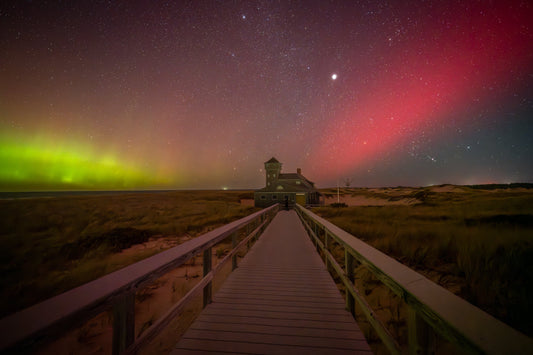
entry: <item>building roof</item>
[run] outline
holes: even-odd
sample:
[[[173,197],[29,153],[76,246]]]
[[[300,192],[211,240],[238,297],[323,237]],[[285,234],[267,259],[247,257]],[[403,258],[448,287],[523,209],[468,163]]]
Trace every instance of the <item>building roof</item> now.
[[[302,192],[317,191],[315,188],[304,183],[299,185],[294,181],[279,181],[272,186],[268,186],[256,191],[261,192],[279,192],[281,193],[286,192],[290,193],[291,192]],[[282,189],[278,189],[278,186],[282,186]]]
[[[272,157],[269,161],[265,162],[265,164],[272,163],[280,163],[276,158]]]
[[[311,181],[306,178],[302,175],[297,173],[280,173],[278,177],[278,179],[295,180],[301,180],[306,182],[310,184],[310,185],[314,185],[314,182]]]

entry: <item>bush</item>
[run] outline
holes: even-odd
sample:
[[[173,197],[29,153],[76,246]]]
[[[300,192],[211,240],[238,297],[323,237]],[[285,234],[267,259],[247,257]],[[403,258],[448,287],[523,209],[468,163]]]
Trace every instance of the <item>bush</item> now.
[[[330,206],[334,208],[343,208],[348,207],[346,203],[332,203]]]
[[[134,228],[116,228],[108,232],[83,237],[73,242],[63,245],[60,251],[61,255],[65,256],[68,260],[79,259],[89,252],[102,247],[112,252],[119,252],[134,245],[146,242],[152,234],[146,230],[141,230]]]

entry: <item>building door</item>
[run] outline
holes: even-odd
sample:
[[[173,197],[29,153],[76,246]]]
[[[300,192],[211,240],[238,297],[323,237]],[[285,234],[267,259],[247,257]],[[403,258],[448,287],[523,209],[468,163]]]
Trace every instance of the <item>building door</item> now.
[[[297,193],[296,196],[296,203],[301,205],[304,206],[306,205],[306,197],[305,193]]]

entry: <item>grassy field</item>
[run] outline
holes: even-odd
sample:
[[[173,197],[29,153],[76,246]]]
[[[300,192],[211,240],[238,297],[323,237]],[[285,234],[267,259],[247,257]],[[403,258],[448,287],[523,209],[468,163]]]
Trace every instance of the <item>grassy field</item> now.
[[[431,188],[340,189],[339,199],[344,208],[323,207],[312,210],[359,238],[372,245],[529,336],[533,336],[533,190],[521,187],[509,188],[443,186]],[[193,191],[117,194],[0,200],[0,266],[2,274],[0,281],[0,316],[6,315],[188,240],[209,230],[249,214],[258,209],[244,206],[240,200],[253,198],[252,192]],[[193,260],[187,265],[163,277],[150,287],[137,293],[136,330],[141,333],[161,313],[197,282],[201,266]],[[406,341],[405,310],[400,299],[388,291],[363,268],[358,267],[356,284],[394,335],[402,342]],[[83,342],[87,353],[100,351],[103,343],[110,342],[110,315],[104,313],[60,341],[51,345],[51,353],[64,346],[70,352]],[[184,319],[191,321],[200,308],[196,305],[171,326],[168,339],[155,342],[148,351],[167,351],[176,340],[176,334],[185,329]],[[337,202],[337,189],[323,190],[328,205]],[[377,337],[363,324],[367,339],[372,343]],[[214,252],[216,258],[223,255],[225,246],[219,246]],[[341,262],[343,255],[339,247],[338,256]]]
[[[351,206],[343,208],[326,207],[312,210],[352,234],[414,269],[463,298],[524,333],[533,336],[533,214],[533,190],[521,188],[505,189],[488,189],[467,187],[412,188],[383,189],[342,189],[340,201],[377,201],[375,206]],[[336,188],[324,192],[332,197],[330,202],[336,202]],[[390,310],[397,322],[404,322],[398,311]],[[373,287],[376,282],[363,280],[363,286]],[[365,290],[370,298],[373,290]],[[388,204],[388,202],[402,202],[404,204]]]
[[[192,238],[207,231],[248,215],[257,209],[240,205],[240,200],[253,198],[252,192],[212,191],[179,191],[166,192],[120,194],[0,200],[0,274],[0,317],[80,285]],[[140,243],[152,246],[140,248],[129,254],[123,251]]]

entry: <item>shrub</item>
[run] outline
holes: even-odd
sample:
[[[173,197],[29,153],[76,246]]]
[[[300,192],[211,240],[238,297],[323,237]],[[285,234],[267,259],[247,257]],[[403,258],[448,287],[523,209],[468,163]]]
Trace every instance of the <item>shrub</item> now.
[[[334,208],[343,208],[348,207],[346,203],[332,203],[330,206]]]

